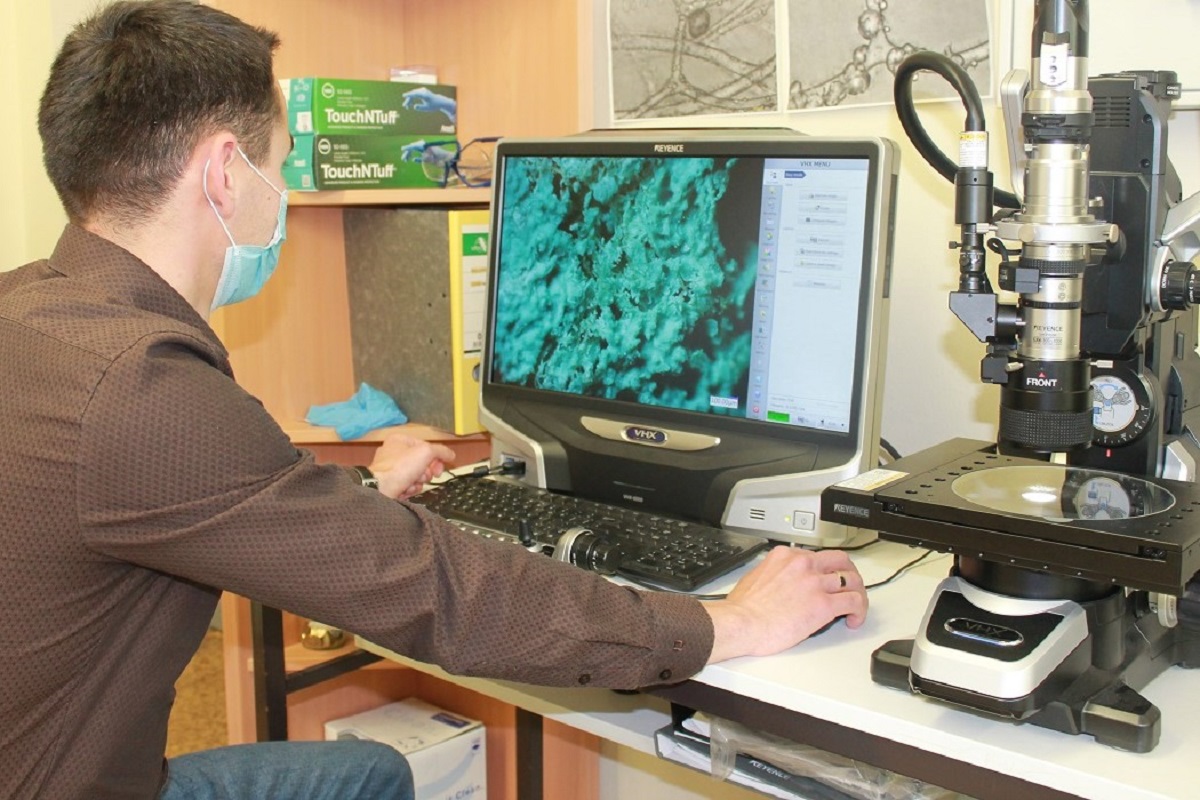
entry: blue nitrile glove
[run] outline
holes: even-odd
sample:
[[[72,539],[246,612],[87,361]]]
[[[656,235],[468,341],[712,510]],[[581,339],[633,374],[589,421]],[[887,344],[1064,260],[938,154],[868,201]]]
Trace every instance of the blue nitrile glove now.
[[[403,97],[402,106],[407,109],[430,112],[440,112],[447,116],[451,123],[456,123],[456,100],[436,93],[425,87],[420,87],[406,92]]]
[[[390,396],[364,382],[356,393],[348,400],[331,404],[310,406],[305,421],[315,425],[333,427],[341,440],[349,440],[357,438],[374,429],[407,423],[407,417]]]

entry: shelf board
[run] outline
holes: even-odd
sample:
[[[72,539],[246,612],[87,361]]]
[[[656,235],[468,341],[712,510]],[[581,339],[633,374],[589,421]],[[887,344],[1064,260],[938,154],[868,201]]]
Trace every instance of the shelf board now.
[[[327,650],[315,650],[307,648],[299,643],[286,646],[284,649],[286,673],[293,673],[325,662],[333,658],[348,654],[358,649],[353,638],[348,636],[346,644],[339,648]],[[402,664],[385,659],[359,668],[366,670],[401,670],[409,668]]]
[[[311,425],[302,421],[286,421],[280,425],[294,444],[302,445],[311,444],[378,444],[387,436],[396,432],[403,432],[420,440],[440,442],[479,442],[488,441],[485,433],[479,433],[459,436],[431,426],[413,423],[376,429],[368,432],[361,437],[349,440],[341,440],[333,427]]]
[[[433,188],[423,189],[366,189],[306,192],[302,191],[291,191],[288,195],[289,206],[339,207],[346,206],[376,206],[409,205],[454,206],[487,205],[491,199],[491,189],[487,187],[480,188],[458,187],[446,189]]]

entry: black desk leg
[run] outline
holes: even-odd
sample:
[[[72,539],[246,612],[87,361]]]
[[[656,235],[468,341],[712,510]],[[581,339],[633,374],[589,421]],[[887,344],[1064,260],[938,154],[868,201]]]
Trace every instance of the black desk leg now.
[[[252,649],[255,695],[256,737],[259,742],[288,740],[288,720],[287,695],[330,680],[381,660],[381,656],[357,648],[291,674],[287,674],[283,641],[283,615],[280,610],[251,602]]]
[[[284,654],[281,611],[252,601],[251,610],[253,668],[256,704],[256,725],[258,741],[283,741],[288,739],[287,699],[287,679]]]
[[[517,783],[516,792],[518,800],[543,800],[543,721],[541,716],[517,707],[516,712],[516,756],[517,762],[516,779]]]

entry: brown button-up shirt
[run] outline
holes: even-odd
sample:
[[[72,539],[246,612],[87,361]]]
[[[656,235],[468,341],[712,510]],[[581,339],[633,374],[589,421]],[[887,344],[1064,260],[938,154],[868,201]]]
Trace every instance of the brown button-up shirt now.
[[[590,573],[509,546],[467,535],[418,507],[389,500],[294,447],[258,401],[235,384],[225,349],[204,320],[158,275],[121,247],[69,225],[51,258],[0,275],[0,748],[0,798],[153,798],[162,780],[164,745],[174,683],[197,648],[223,589],[361,634],[384,646],[454,672],[552,685],[578,685],[585,674],[593,686],[633,687],[694,674],[712,649],[712,624],[700,604],[689,598],[619,588]]]

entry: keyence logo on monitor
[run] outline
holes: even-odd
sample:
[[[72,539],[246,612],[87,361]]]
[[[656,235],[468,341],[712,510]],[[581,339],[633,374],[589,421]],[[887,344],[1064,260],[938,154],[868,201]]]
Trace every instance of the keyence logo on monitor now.
[[[684,153],[684,145],[680,144],[655,144],[653,147],[654,152],[663,153]]]

